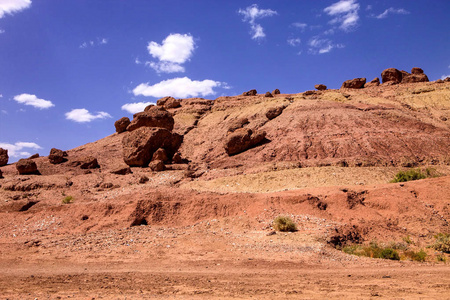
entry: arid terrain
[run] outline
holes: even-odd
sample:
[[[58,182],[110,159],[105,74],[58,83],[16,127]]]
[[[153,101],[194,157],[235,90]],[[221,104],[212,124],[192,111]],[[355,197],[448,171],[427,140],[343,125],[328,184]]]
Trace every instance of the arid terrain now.
[[[72,149],[30,159],[35,162],[37,170],[19,175],[16,162],[1,167],[0,200],[0,299],[7,299],[251,299],[450,299],[450,254],[432,248],[438,234],[450,234],[450,81],[368,84],[363,88],[326,89],[292,94],[277,93],[220,97],[214,100],[165,98],[144,112],[137,114],[117,132],[100,140]],[[342,251],[346,246],[376,244],[399,249],[400,261],[352,255]],[[398,172],[411,169],[427,171],[429,178],[413,181],[390,183]],[[297,224],[297,232],[274,231],[273,221],[278,216],[288,216]],[[427,256],[419,261],[406,254],[423,250]]]

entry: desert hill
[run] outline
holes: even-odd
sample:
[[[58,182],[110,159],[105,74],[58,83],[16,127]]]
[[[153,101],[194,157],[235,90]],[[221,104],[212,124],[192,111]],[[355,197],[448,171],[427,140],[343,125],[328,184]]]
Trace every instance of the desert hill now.
[[[35,262],[45,260],[42,278],[29,285],[33,293],[48,297],[55,278],[51,271],[56,256],[62,259],[61,265],[90,263],[98,273],[100,261],[128,261],[133,265],[152,257],[159,263],[147,262],[149,268],[161,274],[163,266],[175,273],[173,265],[196,270],[200,279],[206,277],[199,268],[209,263],[230,265],[220,280],[234,282],[228,275],[254,268],[258,269],[265,284],[270,269],[280,270],[290,263],[331,266],[346,265],[353,267],[394,266],[389,263],[349,255],[334,249],[355,243],[402,243],[409,238],[411,250],[427,249],[429,267],[438,257],[449,257],[425,247],[432,243],[436,234],[449,232],[450,208],[450,82],[423,82],[424,74],[411,72],[401,83],[383,79],[383,84],[359,85],[359,79],[343,85],[339,90],[323,89],[292,94],[247,92],[242,95],[216,98],[212,100],[198,98],[184,99],[163,98],[130,121],[122,119],[116,126],[117,132],[100,140],[64,152],[56,149],[49,155],[31,159],[37,170],[18,175],[17,163],[2,166],[0,184],[0,251],[3,265],[13,277],[29,276]],[[194,296],[194,290],[203,290],[203,298],[258,294],[278,298],[293,290],[277,284],[272,291],[259,291],[253,284],[229,293],[218,285],[210,289],[192,283],[193,277],[178,274],[183,285],[178,288],[179,296]],[[389,183],[398,171],[412,168],[427,169],[432,178],[402,183]],[[272,230],[272,221],[279,215],[289,215],[299,227],[297,232],[283,235]],[[133,290],[121,285],[118,278],[115,283],[122,288],[100,294],[99,281],[88,285],[90,290],[107,297],[119,295],[119,291],[126,290],[129,297],[140,298]],[[0,293],[14,297],[27,292],[26,284],[16,283],[12,289],[0,288]],[[407,295],[400,289],[382,289],[385,297]],[[82,277],[77,277],[65,290],[80,297],[90,295],[72,291]],[[448,280],[442,279],[434,292],[439,295],[450,287]],[[448,267],[441,263],[432,274],[448,274]],[[7,269],[10,263],[19,263],[24,273]],[[161,277],[158,282],[177,295],[176,290]],[[430,291],[428,286],[415,290],[411,281],[410,292]],[[415,268],[417,263],[406,260],[407,268]],[[118,262],[124,272],[130,271]],[[0,280],[8,282],[8,274]]]

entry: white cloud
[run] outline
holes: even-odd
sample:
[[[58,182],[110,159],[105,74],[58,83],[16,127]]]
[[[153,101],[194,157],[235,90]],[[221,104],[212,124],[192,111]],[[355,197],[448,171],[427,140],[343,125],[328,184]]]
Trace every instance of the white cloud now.
[[[28,94],[24,93],[25,94],[15,95],[13,99],[19,103],[32,106],[36,108],[42,109],[46,109],[55,106],[51,101],[37,98],[35,95]]]
[[[0,29],[0,34],[3,34],[5,31],[6,30]]]
[[[32,154],[26,151],[22,151],[24,148],[35,149],[35,150],[42,149],[38,144],[30,142],[17,142],[14,144],[4,143],[0,143],[0,148],[7,149],[8,151],[8,156],[17,158],[20,157],[28,157]]]
[[[302,32],[306,30],[304,29],[306,29],[308,25],[305,23],[296,22],[292,24],[292,26],[301,30]]]
[[[238,13],[244,16],[243,22],[247,22],[251,25],[251,29],[252,39],[261,39],[265,37],[264,29],[261,25],[255,22],[255,20],[276,15],[278,15],[276,11],[269,9],[259,9],[257,4],[253,4],[245,9],[239,9]]]
[[[145,107],[146,107],[151,104],[156,105],[156,103],[150,102],[138,102],[134,103],[130,103],[124,104],[121,108],[121,109],[130,113],[133,114],[144,111]]]
[[[293,39],[288,39],[287,42],[289,45],[294,47],[300,45],[301,43],[301,39],[299,38],[291,38]]]
[[[193,36],[189,34],[183,34],[175,33],[168,36],[159,44],[156,42],[152,41],[148,44],[147,49],[152,56],[160,61],[156,62],[147,62],[146,64],[159,73],[166,73],[183,72],[186,70],[181,65],[190,59],[195,48],[195,44]]]
[[[442,75],[441,78],[443,80],[447,78],[448,77],[450,77],[450,73],[449,75]]]
[[[30,7],[31,5],[31,0],[0,0],[0,19],[4,17],[5,14],[9,14],[12,15],[12,14],[20,11]]]
[[[134,95],[139,95],[155,97],[160,98],[158,97],[170,96],[178,98],[182,98],[202,96],[211,95],[216,93],[213,88],[221,86],[225,84],[217,81],[210,80],[196,81],[191,79],[187,77],[177,78],[162,81],[153,85],[149,85],[148,83],[143,83],[137,86],[133,91]]]
[[[79,47],[79,48],[83,49],[89,47],[89,46],[92,47],[96,46],[105,45],[108,43],[108,39],[106,38],[97,38],[96,41],[92,40],[86,42],[86,41],[82,43]]]
[[[376,16],[377,19],[381,19],[385,18],[390,14],[409,14],[410,12],[402,8],[397,9],[392,7],[391,7],[387,9],[382,13]]]
[[[170,73],[181,72],[185,72],[185,68],[182,66],[176,63],[168,62],[157,62],[159,63],[153,62],[146,62],[145,64],[153,69],[158,73]]]
[[[313,37],[313,38],[309,40],[308,45],[310,46],[309,51],[309,53],[314,54],[324,54],[330,52],[332,49],[337,48],[344,48],[344,45],[340,44],[336,44],[334,43],[329,39],[324,39],[317,37]]]
[[[360,5],[354,0],[342,0],[335,3],[325,8],[324,11],[326,13],[330,16],[335,17],[329,22],[332,24],[340,24],[339,28],[346,31],[350,30],[356,26],[358,22],[359,18],[358,12]]]
[[[87,109],[81,108],[83,109],[74,109],[69,112],[65,113],[66,119],[80,123],[90,122],[96,119],[100,119],[111,118],[111,117],[112,116],[105,112],[97,112],[97,114],[91,114]]]

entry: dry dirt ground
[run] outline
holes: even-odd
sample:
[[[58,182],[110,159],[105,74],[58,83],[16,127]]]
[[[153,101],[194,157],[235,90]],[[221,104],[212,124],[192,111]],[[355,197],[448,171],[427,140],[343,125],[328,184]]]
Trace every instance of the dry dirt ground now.
[[[438,233],[450,233],[450,84],[419,83],[375,87],[359,90],[330,90],[311,94],[278,95],[274,98],[254,97],[222,97],[210,103],[200,99],[183,100],[181,108],[173,109],[176,131],[185,135],[180,151],[189,163],[168,166],[165,172],[153,172],[146,168],[131,168],[132,174],[118,175],[111,172],[123,166],[121,142],[123,134],[113,134],[103,139],[67,151],[68,161],[53,166],[45,156],[35,159],[41,175],[18,175],[14,163],[1,167],[4,178],[0,179],[0,299],[370,299],[450,299],[450,256],[429,247]],[[400,261],[369,258],[346,254],[329,243],[335,237],[343,238],[343,242],[387,245],[396,244],[414,251],[423,250],[428,254],[424,262],[413,261],[402,254]],[[268,140],[264,143],[235,156],[227,156],[222,145],[229,128],[240,118],[248,118],[246,126],[266,131]],[[389,183],[397,171],[412,167],[431,168],[437,177],[403,183]],[[290,216],[299,229],[291,233],[274,232],[273,219],[280,215]],[[85,171],[73,162],[86,155],[97,157],[101,168]],[[284,108],[278,117],[268,120],[265,112],[275,107]],[[72,200],[67,205],[61,202],[69,195]]]

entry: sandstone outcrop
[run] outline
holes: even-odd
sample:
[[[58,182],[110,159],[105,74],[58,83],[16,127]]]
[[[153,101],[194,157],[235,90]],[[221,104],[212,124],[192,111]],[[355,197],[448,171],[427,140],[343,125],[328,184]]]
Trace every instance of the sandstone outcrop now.
[[[364,87],[364,85],[366,82],[366,78],[356,78],[354,79],[348,80],[343,83],[341,88],[359,89]]]
[[[61,149],[52,148],[48,157],[50,163],[55,164],[59,164],[65,161],[64,157],[67,156],[67,155],[68,154],[64,155],[64,151],[60,150]]]
[[[413,71],[415,71],[415,73],[410,74],[402,78],[402,83],[408,83],[425,82],[429,82],[429,80],[426,74],[424,74],[422,69],[418,68],[413,68]]]
[[[162,98],[157,100],[157,106],[161,106],[165,108],[166,109],[177,108],[181,106],[181,101],[176,99],[172,97],[164,97]]]
[[[0,166],[3,166],[7,164],[9,159],[8,152],[8,150],[6,149],[0,148]]]
[[[233,121],[228,128],[228,132],[233,132],[240,128],[241,128],[245,125],[249,123],[248,118],[244,118],[239,118]]]
[[[266,135],[266,131],[258,131],[254,132],[250,129],[246,128],[238,129],[227,137],[224,147],[228,155],[234,155],[243,152],[252,147],[262,142]]]
[[[380,85],[380,79],[377,77],[376,76],[373,80],[368,83],[365,84],[365,87],[378,86]]]
[[[32,155],[28,158],[31,159],[35,159],[40,157],[41,156],[37,153]]]
[[[155,127],[168,129],[170,132],[173,128],[174,124],[174,120],[172,114],[164,109],[163,107],[151,105],[146,107],[144,111],[139,113],[134,114],[133,120],[131,122],[127,127],[126,131],[132,131],[137,129],[141,127]]]
[[[20,175],[29,174],[38,174],[38,171],[36,163],[33,160],[29,159],[20,159],[16,164],[16,168]]]
[[[126,131],[127,128],[131,122],[129,118],[127,117],[122,117],[121,119],[117,120],[114,124],[115,128],[117,133],[121,133]]]
[[[327,88],[327,86],[322,84],[318,84],[314,86],[315,88],[316,89],[320,91],[328,89]]]
[[[83,169],[93,169],[98,168],[100,167],[96,158],[91,156],[86,156],[88,157],[84,157],[81,161],[80,168]]]
[[[392,68],[388,68],[390,69],[385,69],[381,74],[382,82],[384,83],[389,82],[400,83],[402,80],[402,74],[398,69]]]
[[[246,96],[256,96],[257,94],[257,93],[256,89],[251,89],[253,90],[250,90],[246,92],[245,92],[241,95]]]

